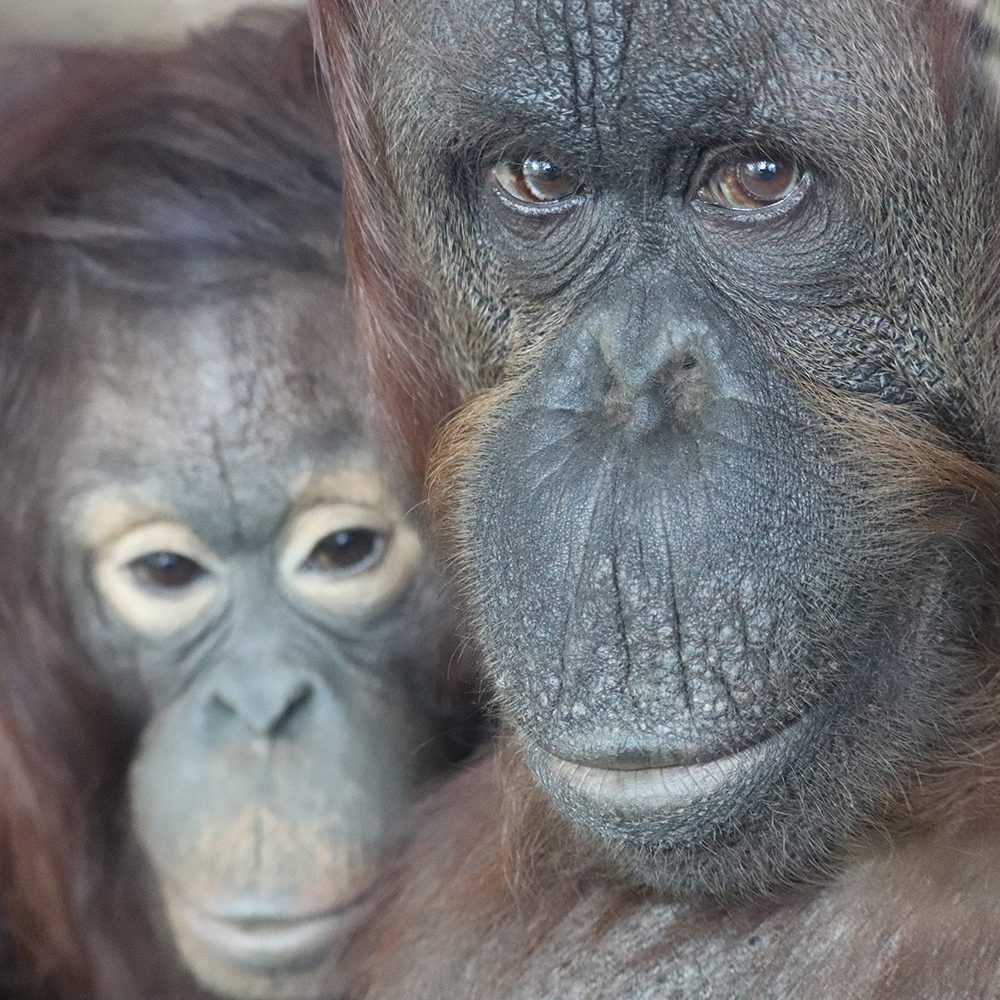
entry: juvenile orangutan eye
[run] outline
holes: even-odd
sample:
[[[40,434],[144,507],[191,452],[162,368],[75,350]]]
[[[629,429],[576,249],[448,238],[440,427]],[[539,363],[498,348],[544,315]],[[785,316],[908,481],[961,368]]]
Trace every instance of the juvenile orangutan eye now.
[[[278,559],[279,573],[288,591],[315,608],[350,617],[362,617],[377,610],[403,590],[419,567],[422,551],[419,535],[404,517],[400,507],[382,484],[359,473],[339,478],[337,491],[344,499],[319,500],[294,515],[282,537]]]
[[[168,551],[157,551],[134,559],[128,565],[136,580],[141,586],[154,590],[181,590],[191,586],[205,575],[207,571],[195,560],[176,552]]]
[[[356,571],[368,567],[377,561],[385,547],[385,537],[379,532],[365,528],[348,528],[329,533],[316,544],[303,564],[305,569],[321,572],[335,572]]]
[[[528,205],[549,205],[567,200],[580,192],[583,188],[580,179],[562,170],[544,157],[528,157],[520,163],[504,163],[493,168],[490,177],[495,188],[516,202]]]
[[[795,161],[772,159],[763,156],[734,160],[715,170],[698,192],[697,197],[701,202],[737,212],[744,212],[779,204],[791,198],[800,188],[806,176]]]
[[[135,631],[152,636],[166,636],[196,623],[213,607],[221,587],[220,562],[185,524],[173,521],[157,521],[127,530],[97,551],[94,567],[94,580],[98,591],[106,605],[119,619]]]

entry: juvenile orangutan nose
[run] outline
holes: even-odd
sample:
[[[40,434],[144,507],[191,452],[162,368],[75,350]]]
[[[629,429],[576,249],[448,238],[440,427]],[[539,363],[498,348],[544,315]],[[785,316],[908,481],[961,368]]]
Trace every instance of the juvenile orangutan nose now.
[[[242,679],[228,678],[216,685],[209,696],[208,713],[211,727],[229,728],[235,721],[257,736],[277,737],[292,724],[295,719],[305,712],[315,693],[314,682],[297,671],[271,671],[261,676]]]

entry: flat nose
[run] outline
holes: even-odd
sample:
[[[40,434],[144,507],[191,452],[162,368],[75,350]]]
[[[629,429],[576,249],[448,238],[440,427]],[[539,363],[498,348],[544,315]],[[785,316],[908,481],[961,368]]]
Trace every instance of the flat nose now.
[[[696,416],[710,399],[710,365],[693,330],[673,328],[656,335],[648,331],[631,338],[619,331],[612,335],[599,336],[598,344],[608,375],[603,402],[604,411],[613,422],[641,431],[651,429],[666,421],[675,421]]]
[[[210,690],[207,701],[207,723],[211,732],[232,728],[234,724],[241,725],[255,736],[277,737],[283,734],[308,711],[316,692],[315,680],[304,673],[286,668],[257,671],[253,676],[239,677],[234,673],[217,682]]]

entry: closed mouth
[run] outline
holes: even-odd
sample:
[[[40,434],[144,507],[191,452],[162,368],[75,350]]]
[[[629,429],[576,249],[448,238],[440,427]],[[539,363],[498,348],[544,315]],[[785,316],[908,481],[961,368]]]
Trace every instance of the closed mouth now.
[[[186,903],[178,905],[174,911],[190,936],[228,962],[248,969],[271,973],[312,965],[329,957],[333,942],[343,930],[351,914],[362,900],[360,896],[345,905],[320,913],[277,915],[271,913],[230,915],[210,913]]]
[[[746,749],[703,762],[680,765],[608,765],[604,760],[599,764],[562,758],[536,745],[525,747],[526,759],[543,787],[555,798],[571,797],[605,810],[623,810],[647,812],[680,810],[708,796],[743,776],[753,772],[789,733],[785,729]]]

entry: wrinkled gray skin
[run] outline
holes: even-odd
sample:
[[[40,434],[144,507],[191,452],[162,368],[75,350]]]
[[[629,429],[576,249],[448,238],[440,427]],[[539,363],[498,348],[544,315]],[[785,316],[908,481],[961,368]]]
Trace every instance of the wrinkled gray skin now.
[[[950,662],[982,629],[974,559],[940,540],[911,546],[902,535],[911,514],[877,491],[881,454],[860,440],[846,448],[816,416],[826,389],[916,415],[965,444],[979,439],[967,400],[982,388],[965,347],[992,209],[982,194],[996,183],[972,127],[983,109],[958,80],[951,121],[936,96],[929,39],[905,5],[873,0],[744,3],[731,0],[592,2],[425,0],[390,6],[374,57],[374,100],[404,221],[437,299],[442,356],[469,394],[484,389],[462,447],[457,513],[474,612],[500,704],[531,769],[558,809],[626,874],[648,886],[689,897],[739,897],[825,873],[847,843],[932,756],[950,707],[967,693],[970,672]],[[699,202],[701,185],[732,152],[798,162],[806,177],[794,203],[744,216]],[[575,790],[551,770],[551,755],[609,773],[716,761],[740,753],[727,779],[611,805]],[[581,192],[548,212],[522,211],[495,193],[489,170],[542,155],[581,183]]]
[[[424,552],[408,577],[381,603],[326,611],[300,598],[279,578],[278,557],[301,483],[347,470],[380,476],[397,517],[408,515],[413,501],[404,479],[378,457],[366,420],[363,368],[343,290],[322,280],[281,279],[258,297],[189,309],[94,312],[86,390],[64,458],[56,529],[72,614],[80,639],[121,700],[122,712],[142,737],[131,770],[131,805],[138,837],[151,860],[178,948],[199,979],[226,996],[279,998],[324,996],[337,958],[337,936],[420,783],[443,760],[433,674],[446,655],[447,620],[430,554]],[[167,517],[188,527],[213,554],[221,591],[209,614],[167,636],[149,635],[121,620],[95,581],[96,543],[80,525],[105,520],[121,501],[136,508],[138,521]]]

